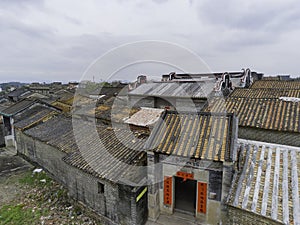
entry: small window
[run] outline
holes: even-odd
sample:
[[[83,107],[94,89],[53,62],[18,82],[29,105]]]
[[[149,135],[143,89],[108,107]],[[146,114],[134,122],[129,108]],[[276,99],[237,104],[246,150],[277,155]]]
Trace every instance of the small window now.
[[[98,183],[98,194],[104,193],[104,184],[103,184],[99,182]]]

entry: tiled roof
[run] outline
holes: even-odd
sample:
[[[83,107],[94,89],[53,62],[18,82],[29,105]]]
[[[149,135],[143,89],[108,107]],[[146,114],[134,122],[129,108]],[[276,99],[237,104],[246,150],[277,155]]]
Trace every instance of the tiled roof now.
[[[34,124],[35,124],[45,119],[56,112],[57,111],[53,109],[42,105],[37,105],[27,110],[23,113],[21,115],[17,115],[15,119],[16,123],[15,122],[14,126],[20,129],[24,129],[28,128]]]
[[[7,107],[4,106],[0,104],[0,112],[1,112],[7,108]]]
[[[161,113],[165,110],[163,109],[149,108],[145,107],[141,107],[141,110],[132,115],[131,117],[126,120],[125,119],[125,123],[131,124],[133,125],[146,127],[147,126],[152,126],[157,122],[160,117]]]
[[[77,150],[77,146],[74,138],[73,131],[72,122],[70,118],[67,118],[61,115],[52,118],[43,123],[36,126],[25,131],[24,132],[25,134],[58,148],[62,151],[64,152],[68,152]]]
[[[147,148],[149,149],[153,149],[154,152],[185,157],[200,159],[220,161],[231,161],[233,157],[232,145],[233,147],[232,139],[235,135],[234,120],[232,115],[217,114],[213,115],[209,113],[179,113],[167,111],[162,117],[162,119],[159,124],[157,124],[151,134]]]
[[[229,98],[225,100],[223,99],[215,99],[204,111],[217,112],[224,112],[235,113],[239,120],[239,126],[250,127],[275,130],[280,131],[300,132],[300,102],[285,101],[278,99],[261,99],[239,98]]]
[[[71,92],[66,90],[60,90],[54,94],[58,97],[58,101],[66,104],[71,105],[73,104],[73,101],[74,93]]]
[[[255,89],[249,88],[251,89],[240,88],[236,88],[230,95],[230,97],[234,97],[253,98],[270,98],[289,97],[293,97],[300,98],[300,88],[298,89],[267,89],[269,88],[263,89]]]
[[[48,99],[49,97],[45,95],[39,93],[33,92],[34,93],[31,92],[27,94],[22,96],[22,98],[29,98],[34,99],[32,98],[43,99]]]
[[[25,134],[52,146],[55,147],[61,151],[69,154],[65,157],[63,159],[66,163],[94,176],[115,182],[124,179],[135,178],[139,168],[132,168],[132,165],[136,165],[140,163],[145,154],[142,150],[144,149],[144,141],[135,137],[130,131],[109,128],[102,126],[97,126],[96,138],[91,130],[93,127],[91,123],[85,122],[82,121],[81,128],[78,132],[73,132],[72,120],[61,115],[52,118],[43,123],[24,131]],[[78,138],[74,137],[78,134]]]
[[[110,98],[103,102],[105,103],[99,105],[95,110],[95,117],[98,119],[110,121],[119,122],[124,122],[125,117],[126,118],[133,113],[139,111],[134,107],[132,108],[128,106],[127,98],[121,97],[112,97]]]
[[[36,100],[25,99],[23,100],[22,100],[13,105],[6,108],[2,111],[1,110],[0,114],[7,116],[12,116],[16,114],[33,105],[36,101]]]
[[[269,80],[257,80],[259,81],[255,81],[250,88],[256,88],[254,89],[261,88],[278,89],[300,89],[300,81],[287,81]]]
[[[27,89],[21,88],[19,88],[15,90],[10,92],[9,94],[8,92],[8,96],[11,97],[19,97],[27,93],[29,93],[31,92]]]
[[[132,133],[132,132],[124,130],[101,127],[97,127],[99,138],[94,138],[88,133],[82,131],[82,137],[78,141],[79,146],[86,146],[86,147],[70,154],[63,158],[66,163],[77,168],[102,179],[106,179],[113,182],[122,181],[122,179],[127,178],[132,174],[134,174],[134,170],[140,170],[132,165],[138,165],[146,154],[143,152],[144,140],[137,140]],[[131,181],[139,182],[133,176]]]
[[[55,101],[51,103],[51,105],[58,108],[64,112],[70,112],[72,109],[72,105],[63,103],[64,102],[57,101]]]
[[[30,87],[30,89],[35,90],[49,90],[50,88],[51,87],[43,86],[34,86]]]
[[[146,83],[141,85],[129,93],[129,95],[150,96],[169,97],[192,98],[206,98],[209,94],[209,92],[212,92],[215,85],[215,82],[194,82],[186,83],[188,82],[183,83],[179,82],[160,82],[158,83]]]
[[[299,193],[300,189],[300,174],[299,170],[300,164],[300,148],[296,148],[288,146],[278,145],[274,145],[266,143],[251,141],[239,140],[240,157],[239,158],[240,165],[244,165],[235,173],[233,180],[232,185],[228,199],[228,204],[235,207],[278,221],[284,224],[299,224],[300,218]]]
[[[123,97],[112,97],[102,102],[101,98],[100,103],[95,100],[92,101],[86,104],[82,104],[75,102],[75,106],[73,109],[72,113],[73,115],[77,115],[83,117],[92,117],[109,123],[112,121],[117,122],[121,122],[123,123],[126,118],[134,112],[138,112],[138,109],[128,107],[127,98]]]
[[[278,76],[266,76],[261,78],[263,79],[261,80],[268,80],[272,81],[276,80],[280,80],[280,77]]]

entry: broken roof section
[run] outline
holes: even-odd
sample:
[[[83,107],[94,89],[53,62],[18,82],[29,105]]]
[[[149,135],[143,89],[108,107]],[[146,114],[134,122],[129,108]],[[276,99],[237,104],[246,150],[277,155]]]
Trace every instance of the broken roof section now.
[[[188,98],[199,98],[206,99],[208,96],[213,90],[215,84],[210,80],[206,82],[165,82],[146,83],[141,85],[132,91],[128,93],[129,97],[130,95],[137,96],[144,96],[165,97]]]
[[[236,124],[237,123],[235,117],[231,114],[225,114],[195,113],[179,113],[168,111],[163,114],[161,122],[157,124],[152,132],[148,142],[147,149],[151,149],[155,152],[170,155],[206,160],[219,161],[234,161],[235,159],[234,142],[237,137]]]
[[[155,123],[159,120],[160,116],[164,110],[164,109],[149,108],[145,107],[141,107],[141,110],[140,110],[134,114],[129,118],[125,120],[125,123],[137,126],[146,127],[153,127]]]
[[[259,215],[266,217],[284,224],[298,224],[300,220],[300,208],[299,204],[300,178],[299,168],[300,156],[300,148],[253,141],[239,140],[239,165],[241,166],[234,175],[231,190],[228,199],[228,205]]]

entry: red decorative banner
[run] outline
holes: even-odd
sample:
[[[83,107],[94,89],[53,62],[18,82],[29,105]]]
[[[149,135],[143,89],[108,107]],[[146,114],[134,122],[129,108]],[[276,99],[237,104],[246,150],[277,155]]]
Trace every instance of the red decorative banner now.
[[[190,173],[182,172],[183,171],[178,171],[176,174],[177,178],[178,177],[184,178],[183,179],[185,182],[188,178],[189,179],[193,180],[194,178],[194,174]]]
[[[172,203],[172,177],[164,177],[164,204],[167,205],[171,205]]]
[[[198,195],[197,206],[197,210],[199,213],[203,213],[206,214],[206,210],[207,196],[207,183],[198,182]]]

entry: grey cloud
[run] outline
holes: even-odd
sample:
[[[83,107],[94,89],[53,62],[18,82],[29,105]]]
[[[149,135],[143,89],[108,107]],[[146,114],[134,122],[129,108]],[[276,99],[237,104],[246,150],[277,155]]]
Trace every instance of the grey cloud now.
[[[130,4],[127,11],[127,1],[121,0],[124,10],[119,11],[121,18],[126,18],[126,13],[130,13],[137,22],[138,31],[125,30],[124,27],[109,29],[109,32],[105,32],[105,26],[99,23],[100,30],[82,31],[80,27],[85,25],[90,18],[76,17],[71,8],[68,16],[64,15],[52,5],[51,8],[39,0],[1,0],[0,5],[1,9],[0,24],[0,41],[1,45],[0,60],[0,76],[2,80],[16,79],[25,81],[38,80],[78,80],[86,68],[97,58],[111,49],[125,43],[149,39],[157,39],[180,44],[198,53],[203,59],[208,61],[213,70],[223,71],[228,70],[238,70],[243,67],[256,68],[263,72],[282,71],[286,73],[298,73],[296,60],[300,57],[298,48],[300,41],[298,37],[300,33],[300,7],[298,1],[288,4],[275,2],[268,5],[259,2],[251,4],[252,8],[243,7],[242,1],[230,0],[226,1],[192,1],[181,3],[165,0],[152,0],[162,6],[154,4]],[[170,12],[157,14],[158,18],[148,19],[139,14],[133,14],[139,10],[154,6],[156,8],[167,8],[176,12],[181,11],[180,6],[184,9],[180,15],[173,15],[184,18],[179,25],[175,24]],[[22,15],[33,11],[38,10],[35,18],[28,18],[39,20],[40,13],[45,14],[49,21],[45,21],[43,26],[39,26],[33,21],[29,23],[22,22]],[[154,68],[150,62],[146,67],[130,68],[124,70],[127,74],[142,73],[158,73],[167,67]],[[113,18],[120,16],[113,14],[113,8],[111,18],[106,18],[100,13],[95,20],[106,21],[108,28]],[[60,33],[55,28],[62,21],[62,29],[71,27],[69,30],[74,34]],[[129,58],[136,52],[128,52]],[[20,15],[18,20],[13,15],[15,14]],[[285,60],[281,63],[277,63],[281,60],[280,56]],[[146,10],[151,13],[151,7]],[[88,17],[88,13],[83,14]],[[56,19],[51,21],[51,17]],[[129,35],[133,33],[139,35]],[[189,22],[190,18],[194,20]]]
[[[227,52],[237,51],[243,49],[247,49],[252,48],[256,46],[266,46],[274,44],[279,40],[279,36],[273,35],[267,32],[262,31],[258,31],[253,33],[251,33],[243,31],[236,31],[238,32],[233,32],[226,35],[226,37],[221,37],[216,47],[220,50]]]
[[[200,19],[213,25],[217,25],[232,29],[238,29],[255,31],[256,30],[267,29],[274,30],[282,27],[282,25],[287,24],[292,21],[291,20],[293,16],[295,20],[295,15],[300,15],[300,10],[298,1],[292,3],[282,4],[266,4],[262,1],[252,5],[251,8],[247,8],[242,1],[231,0],[225,1],[209,0],[211,1],[206,1],[198,6],[198,14]],[[300,18],[298,16],[297,20]]]
[[[12,19],[8,19],[8,18],[4,16],[0,16],[0,32],[3,33],[15,33],[15,35],[25,35],[31,38],[46,38],[51,34],[53,34],[54,30],[49,27],[35,27],[27,25],[22,22],[18,20]]]
[[[0,3],[0,8],[3,9],[15,10],[18,9],[25,10],[31,7],[39,8],[40,9],[44,8],[45,2],[44,0],[1,0]]]
[[[169,1],[170,0],[152,0],[153,2],[158,3],[165,3]]]
[[[0,75],[1,79],[5,79],[24,80],[28,79],[33,80],[32,76],[41,81],[51,79],[61,80],[66,81],[70,79],[75,80],[79,80],[86,68],[97,58],[112,48],[121,44],[139,39],[138,37],[130,36],[114,36],[108,33],[101,33],[97,35],[63,36],[57,34],[53,31],[44,28],[34,27],[26,25],[20,21],[13,20],[8,18],[3,18],[0,23],[0,40],[2,47],[0,57]]]
[[[299,18],[300,20],[300,9],[298,1],[287,4],[282,3],[278,4],[270,4],[266,5],[263,1],[259,2],[254,1],[250,4],[251,8],[246,7],[243,1],[230,0],[224,1],[211,0],[209,1],[205,1],[198,5],[198,16],[201,21],[208,26],[213,27],[216,33],[210,35],[215,36],[215,43],[216,49],[222,50],[226,52],[231,51],[237,51],[246,48],[251,48],[255,46],[267,46],[273,44],[279,43],[283,35],[286,33],[300,28]]]

